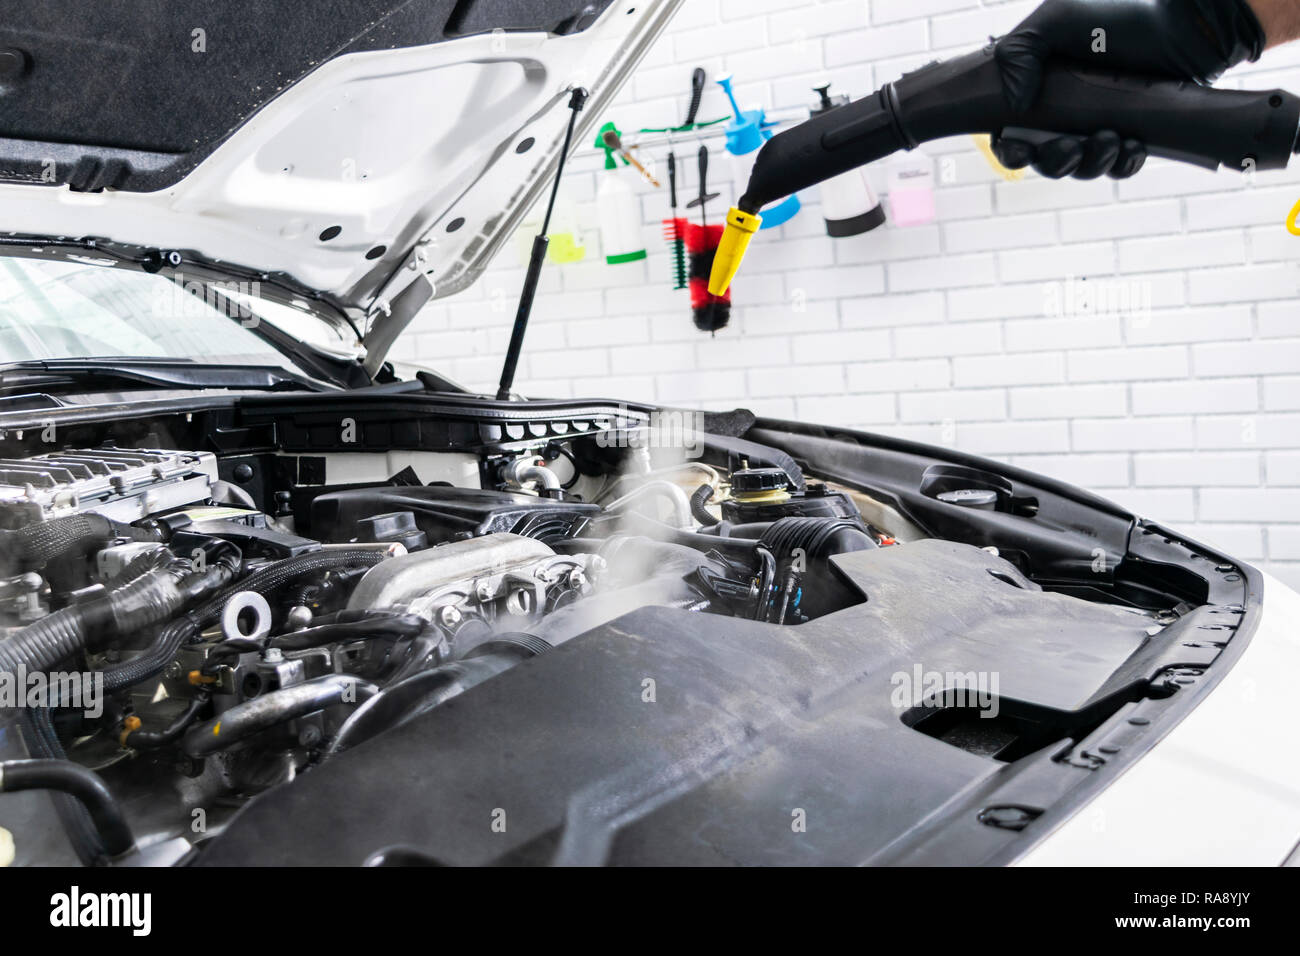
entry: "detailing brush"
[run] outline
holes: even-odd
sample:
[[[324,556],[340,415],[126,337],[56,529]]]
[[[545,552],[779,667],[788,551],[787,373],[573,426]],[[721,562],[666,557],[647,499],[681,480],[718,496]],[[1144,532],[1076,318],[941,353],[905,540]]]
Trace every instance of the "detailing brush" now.
[[[605,148],[618,153],[623,160],[637,170],[640,175],[655,188],[659,188],[661,184],[654,176],[624,145],[617,131],[609,128],[602,133],[602,138]]]
[[[676,184],[676,156],[670,151],[667,160],[670,192],[671,218],[663,220],[663,234],[670,246],[673,281],[675,290],[687,289],[688,279],[685,245],[685,232],[688,220],[677,215],[678,202]]]
[[[707,146],[701,145],[698,156],[699,168],[699,195],[688,203],[688,208],[699,207],[701,224],[688,223],[685,237],[687,250],[690,255],[690,291],[694,322],[698,329],[714,334],[728,324],[730,315],[730,288],[721,295],[713,295],[708,288],[709,280],[719,242],[723,233],[723,225],[710,226],[707,222],[706,205],[719,194],[707,191],[709,151]]]
[[[690,270],[689,288],[694,322],[699,330],[714,333],[728,324],[730,316],[730,288],[719,297],[708,292],[708,284],[717,248],[724,229],[723,225],[699,225],[687,222],[685,240],[686,249],[689,254]]]

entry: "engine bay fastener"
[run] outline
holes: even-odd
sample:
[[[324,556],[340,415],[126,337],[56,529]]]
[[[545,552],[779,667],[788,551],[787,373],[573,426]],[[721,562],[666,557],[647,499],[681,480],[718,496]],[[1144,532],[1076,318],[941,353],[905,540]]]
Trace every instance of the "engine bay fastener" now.
[[[127,740],[130,734],[140,729],[142,722],[138,716],[130,715],[123,720],[123,728],[119,737],[119,745],[124,748],[127,746]]]

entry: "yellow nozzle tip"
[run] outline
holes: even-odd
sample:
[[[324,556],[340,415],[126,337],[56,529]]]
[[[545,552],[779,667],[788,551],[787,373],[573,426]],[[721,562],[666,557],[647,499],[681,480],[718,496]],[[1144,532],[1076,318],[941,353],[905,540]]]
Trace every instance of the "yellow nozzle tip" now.
[[[726,215],[726,226],[716,251],[708,286],[709,293],[718,297],[725,294],[739,269],[752,236],[761,227],[762,219],[759,215],[745,212],[733,206]]]

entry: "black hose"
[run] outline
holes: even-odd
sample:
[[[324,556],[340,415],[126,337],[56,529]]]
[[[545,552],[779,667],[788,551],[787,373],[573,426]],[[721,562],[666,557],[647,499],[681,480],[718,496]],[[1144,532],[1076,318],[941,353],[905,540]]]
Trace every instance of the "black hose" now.
[[[222,666],[246,653],[260,652],[265,649],[264,641],[258,639],[243,637],[224,640],[210,649],[200,669],[200,673],[206,675],[212,675]]]
[[[387,558],[386,553],[372,549],[339,549],[316,551],[280,560],[261,569],[222,591],[204,607],[215,607],[213,621],[232,595],[241,591],[254,591],[266,597],[296,578],[308,573],[339,570],[346,568],[374,566]]]
[[[826,516],[785,516],[771,523],[763,532],[760,539],[763,545],[783,559],[801,550],[808,558],[819,558],[855,551],[876,549],[878,545],[857,521],[843,518]]]
[[[376,564],[385,559],[385,554],[371,549],[349,549],[312,552],[278,561],[225,588],[196,609],[164,626],[144,654],[104,669],[105,689],[110,692],[134,685],[157,675],[173,660],[181,646],[197,638],[201,631],[217,621],[227,601],[239,591],[250,590],[266,596],[303,574]]]
[[[108,519],[100,515],[88,513],[67,516],[29,525],[21,529],[0,531],[0,566],[7,575],[12,567],[21,566],[40,568],[52,560],[71,554],[84,554],[101,547],[118,538],[125,538],[132,541],[160,541],[163,533],[157,528],[141,528]]]
[[[664,541],[685,545],[703,552],[716,551],[726,556],[754,565],[758,541],[749,539],[722,537],[673,528],[666,524],[638,514],[628,513],[619,515],[619,528],[625,533],[642,535]]]
[[[86,606],[74,605],[52,613],[23,628],[7,640],[0,642],[0,673],[16,674],[24,669],[31,671],[45,671],[84,648],[87,617]]]
[[[691,513],[702,525],[709,526],[717,525],[721,520],[712,515],[705,506],[715,493],[712,485],[706,483],[701,485],[691,496],[689,500]]]
[[[76,798],[86,808],[97,830],[105,852],[111,857],[119,856],[134,848],[135,840],[119,806],[99,776],[86,768],[67,760],[47,759],[24,759],[0,762],[0,792],[14,792],[37,789],[53,790]]]
[[[53,804],[69,842],[81,863],[88,867],[105,863],[106,853],[100,834],[82,802],[65,793],[57,792],[51,795]],[[52,712],[49,708],[25,709],[23,716],[23,736],[31,754],[45,759],[65,760],[66,755],[53,727]]]
[[[341,642],[359,641],[377,637],[401,638],[418,636],[429,627],[429,622],[415,614],[367,610],[348,610],[336,615],[334,621],[271,638],[270,645],[285,651],[299,651]]]
[[[110,693],[136,684],[160,673],[175,657],[180,647],[192,637],[196,637],[201,629],[187,615],[168,623],[161,628],[155,639],[142,655],[104,668],[104,689]]]
[[[160,731],[148,731],[144,730],[128,731],[122,734],[121,743],[136,750],[148,750],[161,748],[177,741],[197,717],[200,710],[207,704],[211,695],[207,690],[200,690],[190,701],[185,710],[174,719],[167,727]]]

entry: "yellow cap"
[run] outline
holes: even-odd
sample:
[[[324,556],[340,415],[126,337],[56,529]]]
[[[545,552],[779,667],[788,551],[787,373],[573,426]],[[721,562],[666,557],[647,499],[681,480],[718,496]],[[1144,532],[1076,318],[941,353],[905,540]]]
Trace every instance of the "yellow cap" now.
[[[708,286],[708,291],[713,295],[720,296],[725,294],[741,265],[751,237],[761,227],[762,219],[760,215],[744,212],[736,207],[731,207],[726,216],[726,226],[716,251]]]

